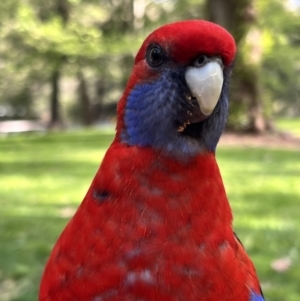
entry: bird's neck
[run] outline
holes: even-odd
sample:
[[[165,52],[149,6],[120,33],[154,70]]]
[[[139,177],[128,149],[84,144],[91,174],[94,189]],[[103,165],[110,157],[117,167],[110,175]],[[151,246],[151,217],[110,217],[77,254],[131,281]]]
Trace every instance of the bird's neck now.
[[[214,153],[208,152],[199,155],[186,162],[182,162],[168,157],[151,148],[142,148],[134,146],[129,147],[119,142],[114,142],[108,151],[101,167],[100,179],[96,175],[97,186],[109,187],[112,195],[122,194],[121,198],[124,206],[129,205],[148,216],[149,222],[153,223],[156,217],[166,223],[170,224],[170,230],[175,232],[184,225],[197,224],[199,235],[208,228],[217,227],[231,227],[232,216]]]

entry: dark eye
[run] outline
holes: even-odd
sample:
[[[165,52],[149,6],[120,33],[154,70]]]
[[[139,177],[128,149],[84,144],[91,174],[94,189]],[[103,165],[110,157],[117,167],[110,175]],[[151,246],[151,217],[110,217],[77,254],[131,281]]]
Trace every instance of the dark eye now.
[[[201,67],[205,65],[208,61],[208,57],[205,55],[200,55],[195,61],[194,63],[195,67]]]
[[[160,46],[156,45],[151,45],[147,51],[146,58],[148,64],[152,67],[156,67],[160,66],[163,63],[164,59],[164,52],[162,48]]]

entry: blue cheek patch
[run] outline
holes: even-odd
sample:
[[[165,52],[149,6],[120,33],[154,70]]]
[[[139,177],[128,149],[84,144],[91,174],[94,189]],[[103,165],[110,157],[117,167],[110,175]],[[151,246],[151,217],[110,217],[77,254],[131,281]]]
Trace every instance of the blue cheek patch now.
[[[136,86],[129,95],[127,102],[125,114],[125,121],[127,133],[122,136],[129,144],[143,146],[161,146],[168,142],[168,133],[174,129],[170,121],[171,120],[170,116],[172,113],[172,107],[164,90],[163,92],[163,83],[159,81],[149,84],[145,84]]]
[[[154,143],[154,133],[152,127],[154,126],[155,116],[158,112],[150,110],[154,106],[150,104],[153,102],[151,94],[153,94],[152,91],[156,91],[159,86],[154,84],[155,85],[143,84],[145,85],[140,85],[134,88],[128,97],[125,116],[125,122],[127,129],[127,142],[132,145],[146,146]]]
[[[124,114],[125,128],[121,134],[122,141],[130,145],[137,145],[142,147],[149,146],[161,149],[176,156],[184,154],[193,155],[199,152],[199,143],[192,139],[189,141],[177,132],[175,121],[178,116],[179,107],[182,102],[183,89],[187,89],[182,83],[177,73],[171,71],[167,71],[162,73],[159,79],[151,83],[144,83],[135,86],[129,95],[127,101]]]

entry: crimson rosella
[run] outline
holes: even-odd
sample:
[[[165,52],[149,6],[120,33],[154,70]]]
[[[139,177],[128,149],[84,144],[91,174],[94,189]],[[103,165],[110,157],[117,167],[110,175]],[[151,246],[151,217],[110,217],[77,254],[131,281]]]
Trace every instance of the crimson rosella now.
[[[215,149],[227,119],[228,105],[228,85],[236,49],[234,39],[224,28],[206,21],[193,20],[173,23],[161,27],[149,35],[138,52],[130,79],[118,105],[118,115],[116,135],[81,205],[59,238],[46,265],[40,288],[39,301],[208,301],[264,301],[254,266],[232,229],[232,215],[215,157]]]

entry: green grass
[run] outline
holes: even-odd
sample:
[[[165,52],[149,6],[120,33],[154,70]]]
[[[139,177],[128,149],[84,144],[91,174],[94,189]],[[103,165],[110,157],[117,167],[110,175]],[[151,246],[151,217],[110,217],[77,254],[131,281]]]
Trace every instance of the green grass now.
[[[96,131],[86,131],[82,132],[49,134],[44,136],[32,135],[14,136],[0,139],[0,284],[0,301],[28,301],[37,299],[40,277],[45,263],[55,241],[69,219],[72,212],[82,200],[87,190],[103,156],[114,135],[108,133],[104,134]],[[298,151],[242,148],[219,148],[217,154],[219,164],[235,217],[235,229],[255,263],[268,301],[298,301],[300,294],[300,260],[299,256],[300,244],[300,184],[300,159]],[[289,257],[293,263],[289,269],[281,273],[273,270],[270,263],[281,257]]]
[[[300,118],[278,118],[275,123],[280,130],[287,131],[295,135],[296,136],[300,137]]]

